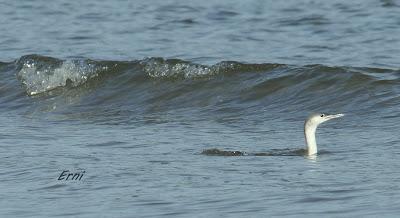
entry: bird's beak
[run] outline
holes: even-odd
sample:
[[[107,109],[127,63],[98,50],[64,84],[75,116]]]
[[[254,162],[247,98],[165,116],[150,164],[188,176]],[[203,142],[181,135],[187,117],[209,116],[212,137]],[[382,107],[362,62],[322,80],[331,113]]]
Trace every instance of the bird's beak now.
[[[336,118],[342,117],[345,115],[343,114],[337,114],[333,115],[327,115],[326,118],[328,120]]]

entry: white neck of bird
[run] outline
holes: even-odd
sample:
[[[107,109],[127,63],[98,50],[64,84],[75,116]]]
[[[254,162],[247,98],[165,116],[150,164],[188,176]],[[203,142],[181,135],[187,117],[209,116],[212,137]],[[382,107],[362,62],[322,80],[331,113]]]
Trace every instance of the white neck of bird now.
[[[315,125],[313,125],[305,124],[304,130],[305,138],[307,149],[307,154],[310,155],[308,156],[317,154],[317,148],[316,139],[315,135],[317,126]]]

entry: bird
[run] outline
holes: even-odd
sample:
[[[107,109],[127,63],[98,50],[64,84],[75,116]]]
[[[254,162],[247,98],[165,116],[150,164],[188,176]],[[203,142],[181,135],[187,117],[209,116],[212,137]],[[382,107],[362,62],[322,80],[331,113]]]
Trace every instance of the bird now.
[[[329,115],[324,113],[320,113],[318,114],[314,114],[308,117],[305,122],[304,125],[304,131],[306,147],[306,152],[308,156],[317,155],[318,151],[316,140],[316,135],[315,137],[317,127],[322,123],[332,119],[338,118],[344,116],[344,114],[337,114]]]
[[[332,114],[318,113],[310,115],[305,121],[304,124],[304,133],[305,137],[306,149],[299,149],[295,150],[287,149],[275,149],[270,152],[264,153],[254,153],[254,154],[238,151],[226,151],[214,148],[215,149],[209,149],[203,150],[202,154],[216,156],[245,156],[249,155],[258,156],[284,156],[303,155],[311,157],[317,155],[318,151],[316,140],[316,131],[318,126],[322,123],[332,119],[339,118],[344,116],[344,114]]]

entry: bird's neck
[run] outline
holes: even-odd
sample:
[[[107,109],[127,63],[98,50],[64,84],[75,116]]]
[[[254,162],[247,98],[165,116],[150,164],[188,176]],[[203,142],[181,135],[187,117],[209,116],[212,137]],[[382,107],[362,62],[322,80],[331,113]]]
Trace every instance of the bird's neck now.
[[[316,139],[315,135],[317,126],[311,125],[307,125],[306,123],[304,130],[305,138],[307,149],[307,154],[309,155],[313,155],[317,154],[317,148]]]

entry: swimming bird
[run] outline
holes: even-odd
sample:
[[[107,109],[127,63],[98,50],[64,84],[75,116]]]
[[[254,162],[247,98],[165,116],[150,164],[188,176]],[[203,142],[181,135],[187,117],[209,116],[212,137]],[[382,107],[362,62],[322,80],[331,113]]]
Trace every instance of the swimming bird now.
[[[343,117],[345,114],[338,114],[330,115],[322,113],[314,114],[310,116],[305,120],[304,127],[304,132],[306,145],[306,149],[296,149],[298,150],[282,149],[284,150],[275,149],[270,152],[264,153],[255,153],[251,154],[239,151],[227,151],[216,149],[206,149],[201,153],[207,155],[224,156],[241,156],[245,155],[264,156],[287,156],[298,155],[315,156],[318,152],[316,140],[316,135],[315,137],[317,127],[322,123],[335,118]]]
[[[318,126],[320,124],[329,120],[337,118],[344,116],[344,114],[327,115],[327,114],[322,113],[320,114],[314,114],[308,117],[305,122],[304,125],[304,132],[307,149],[306,151],[308,156],[315,155],[316,155],[318,151],[317,146],[315,133]]]

